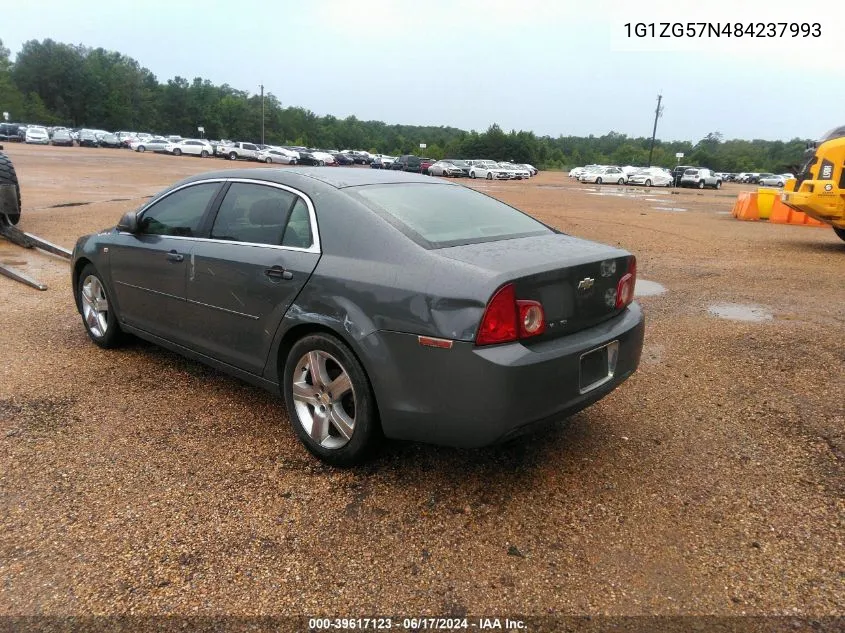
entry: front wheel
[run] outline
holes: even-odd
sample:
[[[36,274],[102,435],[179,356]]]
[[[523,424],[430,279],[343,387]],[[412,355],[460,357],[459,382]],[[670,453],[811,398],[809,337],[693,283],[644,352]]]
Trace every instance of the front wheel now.
[[[832,227],[835,233],[840,239],[845,240],[845,228]]]
[[[202,158],[207,158],[209,155],[208,151],[204,150],[202,150],[200,156]]]
[[[113,348],[119,344],[123,334],[120,328],[105,285],[100,275],[93,264],[87,264],[83,269],[79,277],[76,291],[77,303],[81,310],[83,322],[89,337],[94,343],[103,348]]]
[[[267,164],[271,164],[272,162],[272,158],[268,157],[263,161]]]
[[[474,172],[470,172],[469,175],[471,179],[475,179],[476,177],[476,173]]]
[[[487,180],[492,180],[493,178],[492,173],[489,173],[489,171],[486,177]]]
[[[652,181],[649,179],[648,178],[645,182],[645,186],[647,187],[651,187],[652,185]]]
[[[323,160],[319,160],[318,162],[318,166],[325,166],[325,161]]]
[[[602,178],[600,177],[598,177],[595,182],[596,182],[597,185],[601,185],[602,183]]]
[[[181,156],[182,152],[181,149],[177,148],[173,150],[174,155],[177,156]]]
[[[144,153],[146,150],[145,146],[141,145],[142,146],[138,146],[137,151],[141,153]]]
[[[703,189],[705,188],[705,184],[703,180],[698,182],[698,189]]]
[[[230,152],[228,156],[230,160],[235,161],[233,160],[237,160],[238,156],[236,152]]]
[[[284,396],[292,428],[306,448],[319,459],[336,466],[349,466],[362,462],[373,449],[380,434],[376,403],[370,382],[360,362],[344,343],[332,335],[320,333],[304,337],[294,344],[288,355],[283,374]]]
[[[617,182],[618,185],[622,185],[625,184],[625,180],[623,178],[619,178]]]

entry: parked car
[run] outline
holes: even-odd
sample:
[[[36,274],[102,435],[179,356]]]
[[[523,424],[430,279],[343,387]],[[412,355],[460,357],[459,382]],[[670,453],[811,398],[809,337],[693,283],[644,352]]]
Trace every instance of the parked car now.
[[[30,126],[26,129],[25,136],[25,143],[30,144],[37,144],[48,145],[50,141],[49,135],[47,131],[44,127],[34,126]]]
[[[471,165],[467,161],[459,159],[444,159],[440,162],[448,163],[460,169],[461,173],[460,175],[468,177]]]
[[[691,169],[695,169],[695,166],[686,166],[678,165],[672,170],[673,182],[674,187],[680,186],[681,180],[686,170]]]
[[[2,122],[4,123],[0,123],[0,141],[13,142],[21,142],[22,138],[19,132],[20,128],[20,124]]]
[[[647,187],[656,186],[671,186],[673,182],[673,178],[670,172],[658,167],[647,168],[641,169],[630,176],[628,180],[628,184],[633,185],[642,185]]]
[[[152,138],[145,140],[138,140],[130,143],[130,149],[142,153],[147,151],[156,152],[162,152],[166,151],[165,149],[170,143],[166,138],[160,137]]]
[[[427,173],[433,176],[458,177],[463,176],[464,172],[462,168],[452,162],[444,161],[438,161],[429,166]],[[467,175],[469,170],[467,168]]]
[[[525,179],[529,179],[531,176],[531,172],[527,168],[511,163],[507,162],[498,163],[500,167],[510,170],[512,173],[511,178],[519,180]]]
[[[278,149],[271,148],[258,153],[258,161],[270,164],[272,163],[289,164],[297,164],[297,159],[288,153]]]
[[[370,165],[374,169],[390,169],[393,162],[395,158],[390,156],[384,155],[376,155]]]
[[[355,164],[355,160],[353,156],[339,152],[332,154],[333,159],[338,165],[342,165],[346,166]]]
[[[101,134],[98,139],[100,147],[111,148],[121,148],[122,144],[119,138],[115,134],[109,133]]]
[[[537,175],[539,171],[537,168],[530,164],[518,164],[522,167],[528,169],[531,173],[532,177]]]
[[[172,143],[165,145],[164,152],[179,156],[183,154],[198,156],[204,158],[213,155],[213,148],[207,141],[195,139],[184,139],[177,143]]]
[[[52,145],[57,146],[73,146],[73,139],[69,130],[64,129],[54,131],[51,141]]]
[[[94,131],[87,129],[83,129],[79,131],[78,143],[80,147],[99,147],[99,141]]]
[[[762,186],[771,187],[783,187],[788,179],[787,175],[761,175],[760,179],[758,184]],[[790,175],[789,177],[794,177]]]
[[[318,162],[316,163],[320,166],[334,166],[337,164],[332,154],[326,151],[317,149],[310,149],[309,152]]]
[[[613,183],[621,185],[627,183],[627,177],[623,171],[618,167],[610,166],[583,172],[579,178],[579,182],[600,184],[607,183]]]
[[[681,187],[695,187],[701,189],[707,187],[711,187],[715,189],[721,188],[722,182],[721,178],[709,169],[705,168],[692,168],[685,170],[680,183]]]
[[[123,334],[133,334],[284,396],[292,429],[309,452],[331,464],[348,465],[366,459],[379,436],[473,448],[503,441],[587,407],[620,386],[637,369],[643,344],[644,319],[634,296],[637,259],[627,251],[560,233],[514,208],[470,188],[413,174],[360,170],[294,169],[227,170],[194,176],[163,191],[138,210],[126,213],[115,228],[79,238],[74,248],[71,267],[74,300],[90,341],[103,348],[117,347]]]
[[[298,162],[303,165],[314,166],[319,166],[325,163],[310,152],[306,151],[299,151],[299,158]]]
[[[480,162],[471,166],[469,172],[469,177],[473,179],[482,178],[489,180],[510,180],[513,174],[507,169],[498,166],[498,163],[484,162]]]
[[[229,145],[223,146],[217,148],[217,153],[222,154],[231,160],[258,160],[259,149],[254,143],[236,142]]]

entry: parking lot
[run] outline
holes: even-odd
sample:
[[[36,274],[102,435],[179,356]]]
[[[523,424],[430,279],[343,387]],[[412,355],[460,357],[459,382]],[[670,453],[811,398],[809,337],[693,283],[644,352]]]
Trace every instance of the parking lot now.
[[[626,248],[635,254],[648,330],[639,371],[608,398],[543,433],[487,450],[467,451],[389,442],[371,465],[336,471],[310,457],[292,433],[280,398],[143,342],[107,352],[89,342],[73,303],[67,261],[0,242],[0,261],[23,269],[50,287],[42,293],[0,277],[3,361],[0,394],[0,614],[130,613],[367,615],[556,614],[837,614],[845,603],[843,515],[845,289],[842,280],[845,245],[830,229],[736,221],[729,213],[741,184],[705,191],[583,185],[559,172],[543,172],[527,181],[464,182],[569,233]],[[20,228],[71,249],[78,236],[110,226],[153,193],[189,174],[250,164],[114,150],[24,146],[6,145],[21,180],[23,211]]]

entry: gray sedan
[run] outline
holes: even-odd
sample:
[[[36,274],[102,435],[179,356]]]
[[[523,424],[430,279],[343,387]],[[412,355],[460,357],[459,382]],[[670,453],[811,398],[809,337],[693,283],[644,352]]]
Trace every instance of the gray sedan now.
[[[115,228],[80,238],[73,252],[72,279],[75,301],[90,339],[103,348],[116,347],[124,334],[134,334],[283,396],[293,428],[307,449],[329,463],[343,465],[364,460],[380,436],[475,448],[511,438],[537,425],[566,416],[602,398],[636,371],[643,341],[644,321],[640,307],[633,301],[637,262],[629,252],[566,235],[491,197],[456,184],[409,173],[377,170],[329,170],[300,168],[231,170],[194,176],[162,192],[138,210],[126,214]]]

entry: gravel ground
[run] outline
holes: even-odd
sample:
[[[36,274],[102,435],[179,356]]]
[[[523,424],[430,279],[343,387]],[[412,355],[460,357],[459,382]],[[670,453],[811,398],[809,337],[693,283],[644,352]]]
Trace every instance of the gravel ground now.
[[[701,193],[584,186],[556,173],[543,173],[527,182],[471,184],[570,233],[624,247],[638,255],[639,277],[665,285],[666,294],[640,298],[649,319],[641,370],[608,398],[545,432],[498,448],[472,452],[393,442],[366,468],[331,470],[308,456],[290,429],[281,399],[146,343],[106,352],[89,343],[73,305],[67,265],[59,258],[0,243],[0,260],[24,269],[51,287],[42,294],[2,277],[0,411],[0,615],[149,614],[461,615],[835,615],[844,613],[843,509],[845,288],[841,285],[845,246],[829,229],[740,222],[727,215],[739,186]],[[49,148],[7,145],[22,182],[24,229],[71,248],[78,236],[113,224],[123,212],[183,175],[234,166],[231,162],[79,148]],[[761,322],[728,321],[708,313],[709,306],[728,303],[752,305],[773,317]]]

